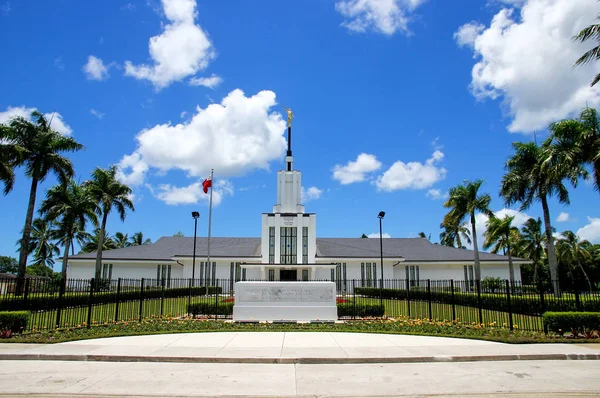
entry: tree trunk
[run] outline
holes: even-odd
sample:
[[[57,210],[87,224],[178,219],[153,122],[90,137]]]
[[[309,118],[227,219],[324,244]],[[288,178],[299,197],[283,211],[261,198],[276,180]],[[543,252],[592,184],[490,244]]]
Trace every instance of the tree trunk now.
[[[600,158],[594,161],[593,160],[594,176],[594,184],[597,191],[600,192]]]
[[[481,280],[481,275],[479,255],[477,239],[476,232],[475,220],[475,216],[474,211],[471,215],[472,237],[473,246],[474,250],[474,263],[475,275],[475,279],[479,281]]]
[[[552,234],[552,229],[549,210],[546,195],[540,197],[542,203],[543,213],[547,243],[548,264],[549,264],[550,273],[554,294],[556,297],[560,297],[560,289],[559,282],[558,265],[554,243],[554,238]]]
[[[578,265],[582,272],[585,278],[589,288],[590,293],[592,293],[592,286],[591,282],[580,261],[577,261]]]
[[[460,232],[458,232],[456,236],[456,241],[459,249],[462,248],[462,243],[460,237]]]
[[[95,281],[99,281],[101,279],[102,263],[102,250],[104,242],[105,229],[107,220],[107,212],[103,210],[103,217],[98,239],[98,243],[96,259],[95,270]]]
[[[32,221],[35,207],[38,179],[34,176],[32,179],[28,205],[21,243],[17,276],[16,294],[21,295],[26,271],[27,260],[32,225]]]
[[[67,237],[67,242],[66,242],[64,251],[62,267],[61,272],[61,293],[65,293],[67,281],[67,271],[69,254],[69,250],[71,243],[72,239],[71,237]]]
[[[514,273],[514,267],[512,259],[511,250],[509,240],[508,242],[509,237],[507,235],[507,249],[508,253],[509,271],[509,276],[511,288],[511,290],[514,290],[514,284],[515,280]]]

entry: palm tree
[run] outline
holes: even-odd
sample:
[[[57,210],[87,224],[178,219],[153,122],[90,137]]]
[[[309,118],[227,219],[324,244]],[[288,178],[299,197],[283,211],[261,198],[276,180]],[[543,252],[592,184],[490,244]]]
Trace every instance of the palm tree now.
[[[592,284],[582,264],[582,262],[592,259],[592,256],[588,249],[591,244],[586,240],[580,241],[577,235],[571,231],[568,230],[561,233],[562,238],[559,238],[556,245],[557,256],[560,262],[568,266],[576,265],[582,272],[587,282],[590,292],[592,291]]]
[[[59,256],[60,252],[59,247],[54,242],[55,234],[53,223],[40,218],[33,220],[30,245],[29,251],[34,253],[34,260],[32,264],[37,265],[43,265],[52,269],[55,263],[54,256]]]
[[[136,232],[138,233],[134,233],[131,239],[131,246],[136,246],[148,244],[152,243],[150,238],[144,240],[143,233],[141,232]]]
[[[461,223],[453,222],[451,219],[452,223],[448,225],[443,222],[440,224],[440,228],[445,228],[440,234],[440,244],[446,246],[453,247],[457,247],[461,249],[467,249],[462,243],[462,238],[467,244],[471,244],[470,232],[466,221]]]
[[[95,271],[95,279],[100,281],[102,268],[102,251],[104,247],[103,241],[106,234],[106,228],[107,218],[114,206],[119,214],[121,221],[125,220],[127,208],[134,212],[134,206],[130,198],[132,190],[126,185],[117,180],[116,175],[117,170],[116,166],[112,166],[107,169],[97,168],[92,172],[92,179],[84,183],[89,192],[95,197],[98,202],[102,217],[100,230],[96,236],[98,237]]]
[[[593,24],[581,30],[577,35],[573,37],[574,40],[582,42],[582,43],[590,39],[600,42],[600,24]],[[600,59],[600,45],[598,45],[593,48],[585,53],[575,62],[574,66],[583,65],[596,60]],[[600,81],[600,74],[597,74],[590,84],[593,86]],[[596,19],[600,19],[599,15]]]
[[[101,228],[94,229],[94,234],[90,234],[88,239],[82,247],[81,252],[86,253],[97,252],[100,246],[102,251],[108,250],[112,250],[117,248],[116,244],[108,234],[105,230],[102,237],[102,233]]]
[[[73,231],[73,239],[71,239],[71,251],[72,255],[75,255],[75,249],[74,247],[76,242],[80,248],[84,246],[91,238],[92,235],[84,230],[80,230],[76,224]],[[57,243],[61,246],[66,246],[66,237],[59,234],[57,234]]]
[[[508,257],[509,265],[509,278],[512,287],[514,284],[514,268],[512,259],[512,255],[514,250],[515,233],[519,232],[518,228],[512,225],[514,218],[514,216],[505,215],[505,217],[501,219],[494,216],[489,218],[486,224],[487,229],[484,234],[485,240],[483,245],[486,250],[492,248],[491,253],[497,253],[502,249]]]
[[[112,239],[114,242],[116,246],[116,248],[123,248],[131,246],[131,244],[129,240],[128,234],[124,234],[121,232],[117,232]]]
[[[22,117],[13,118],[3,132],[4,139],[19,147],[21,157],[13,165],[18,166],[24,166],[26,175],[31,179],[31,185],[28,205],[20,250],[16,292],[21,293],[26,268],[29,244],[35,204],[38,183],[42,182],[51,172],[57,176],[61,184],[65,184],[74,174],[72,162],[60,154],[67,152],[72,152],[80,150],[84,147],[72,138],[63,136],[50,128],[50,124],[40,112],[34,111],[31,115],[34,123]]]
[[[521,243],[519,248],[521,254],[533,262],[534,268],[534,281],[539,284],[538,268],[544,255],[544,251],[545,237],[542,231],[542,221],[538,216],[537,220],[533,218],[529,218],[522,227],[521,232]]]
[[[6,195],[12,190],[15,178],[14,171],[15,163],[20,159],[20,152],[18,146],[11,142],[9,138],[8,127],[0,124],[0,180],[4,185],[4,195]]]
[[[548,202],[549,197],[556,195],[561,204],[570,204],[569,193],[563,182],[567,178],[573,186],[577,186],[578,178],[583,174],[583,170],[579,167],[563,163],[556,157],[549,156],[550,150],[550,144],[549,139],[542,147],[534,143],[523,143],[519,142],[513,143],[515,154],[506,162],[505,166],[507,173],[503,176],[500,193],[508,206],[521,202],[520,211],[528,209],[534,201],[540,201],[542,206],[547,246],[548,260],[553,287],[555,295],[560,295],[558,268]]]
[[[444,207],[451,209],[444,219],[443,224],[447,225],[460,224],[465,218],[469,217],[471,224],[471,236],[473,241],[475,273],[476,280],[481,280],[481,273],[476,231],[476,224],[475,213],[479,212],[491,217],[493,214],[489,208],[491,198],[489,194],[479,194],[479,189],[483,183],[483,180],[479,179],[474,181],[465,181],[463,185],[459,185],[450,189],[448,200],[444,203]]]
[[[586,108],[580,114],[578,120],[568,119],[553,123],[549,128],[552,133],[552,143],[550,155],[558,158],[560,162],[577,166],[582,166],[588,164],[592,166],[594,176],[593,180],[595,189],[600,192],[600,118],[596,109]]]
[[[423,238],[429,240],[431,239],[431,233],[428,237],[424,232],[419,232],[418,237],[419,238]]]
[[[40,208],[40,212],[48,221],[55,222],[57,226],[57,234],[64,237],[64,250],[61,274],[61,291],[64,292],[66,280],[69,253],[69,249],[77,231],[85,230],[86,221],[91,221],[94,225],[98,224],[96,213],[98,212],[98,205],[93,195],[82,185],[77,184],[74,180],[70,179],[64,184],[55,186],[48,190],[46,197]]]

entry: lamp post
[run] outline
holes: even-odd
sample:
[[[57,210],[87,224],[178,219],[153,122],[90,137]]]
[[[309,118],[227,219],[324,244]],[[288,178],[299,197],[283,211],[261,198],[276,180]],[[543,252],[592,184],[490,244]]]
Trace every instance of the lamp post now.
[[[384,211],[380,211],[378,215],[380,227],[380,244],[381,266],[381,275],[380,296],[380,305],[383,305],[383,285],[384,281],[383,272],[383,260],[382,231],[382,220],[385,216],[385,212]]]
[[[195,227],[194,228],[194,233],[193,250],[193,254],[192,275],[192,284],[194,284],[195,272],[195,266],[196,246],[197,225],[197,220],[200,216],[199,212],[195,211],[192,211],[192,216],[194,220]]]

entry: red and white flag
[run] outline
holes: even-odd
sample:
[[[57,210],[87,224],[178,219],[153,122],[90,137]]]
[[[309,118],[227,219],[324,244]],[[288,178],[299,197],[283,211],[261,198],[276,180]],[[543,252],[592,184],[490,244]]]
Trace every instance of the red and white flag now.
[[[212,187],[212,180],[211,175],[204,180],[202,184],[204,193],[207,194],[208,194],[208,189]]]

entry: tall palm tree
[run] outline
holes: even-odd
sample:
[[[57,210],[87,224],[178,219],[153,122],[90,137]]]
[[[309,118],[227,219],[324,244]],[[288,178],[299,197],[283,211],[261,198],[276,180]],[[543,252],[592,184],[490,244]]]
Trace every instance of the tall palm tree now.
[[[592,290],[592,284],[582,264],[582,262],[592,259],[592,256],[588,249],[590,247],[590,243],[586,240],[580,241],[578,236],[571,231],[568,230],[561,233],[562,238],[559,238],[556,245],[557,256],[560,262],[570,267],[577,266],[582,272],[590,290],[590,293]]]
[[[542,206],[547,246],[547,255],[554,292],[557,297],[560,293],[558,266],[552,233],[553,232],[548,203],[548,198],[556,195],[561,204],[570,204],[569,193],[563,182],[565,179],[570,181],[572,185],[576,186],[579,178],[583,172],[582,168],[573,165],[561,163],[559,159],[549,156],[550,141],[546,141],[542,147],[534,143],[524,143],[520,142],[512,143],[515,153],[505,164],[506,173],[502,178],[500,193],[508,206],[521,202],[520,211],[528,209],[534,201],[540,201]]]
[[[600,192],[600,117],[596,109],[590,108],[586,108],[580,114],[579,119],[568,119],[553,123],[549,128],[552,134],[552,143],[550,155],[558,158],[560,162],[569,164],[582,166],[587,164],[591,165],[594,176],[593,181],[595,189]]]
[[[74,174],[72,163],[66,157],[62,156],[63,153],[81,150],[84,147],[72,138],[63,136],[51,129],[50,124],[41,113],[35,111],[31,114],[33,122],[21,117],[13,118],[4,130],[5,139],[19,147],[21,157],[15,162],[15,166],[23,166],[27,177],[31,178],[31,185],[29,199],[23,232],[19,258],[19,267],[17,277],[17,293],[21,292],[26,268],[29,244],[38,184],[43,181],[51,173],[55,174],[61,184],[65,184]]]
[[[537,220],[533,218],[529,218],[524,224],[521,229],[521,243],[519,248],[522,256],[524,256],[533,262],[534,268],[534,281],[539,284],[538,269],[544,254],[545,237],[542,231],[542,220],[538,216]]]
[[[150,238],[144,240],[143,233],[141,232],[136,232],[138,233],[134,233],[131,239],[131,246],[136,246],[148,244],[152,243]]]
[[[476,280],[481,280],[481,275],[479,255],[479,251],[477,242],[475,213],[479,212],[491,217],[493,214],[489,208],[491,198],[489,194],[480,194],[479,190],[484,181],[479,179],[474,181],[465,181],[463,185],[459,185],[450,189],[448,200],[444,203],[444,207],[451,209],[444,219],[443,223],[447,225],[460,224],[466,218],[470,219],[471,227],[471,237],[473,242],[475,273]]]
[[[91,238],[91,234],[84,230],[79,229],[78,224],[74,224],[73,237],[71,240],[71,254],[75,256],[75,243],[77,243],[81,249]],[[64,235],[56,234],[57,244],[61,246],[65,246],[67,238]]]
[[[431,235],[430,233],[428,237],[424,232],[419,232],[417,237],[419,238],[423,238],[429,240],[431,239]]]
[[[63,260],[61,274],[62,281],[61,285],[61,289],[64,293],[66,279],[70,245],[77,231],[85,230],[86,221],[91,221],[94,225],[98,224],[97,215],[98,205],[93,195],[82,185],[77,184],[74,180],[70,179],[64,184],[58,185],[53,187],[47,191],[46,197],[40,208],[40,213],[49,221],[55,222],[57,226],[57,233],[65,238]]]
[[[15,165],[20,157],[20,152],[19,147],[10,140],[9,135],[9,130],[8,126],[0,125],[0,180],[4,185],[3,193],[6,195],[11,191],[14,185],[15,178],[14,169]]]
[[[584,42],[590,39],[594,40],[596,43],[600,43],[600,24],[592,24],[582,30],[576,35],[572,38],[576,41]],[[574,66],[583,65],[596,60],[600,59],[600,45],[596,45],[596,46],[585,53],[575,62]],[[600,81],[600,74],[597,74],[591,83],[592,87]],[[599,15],[596,19],[600,19]]]
[[[453,222],[449,225],[444,222],[440,223],[440,228],[445,228],[440,234],[440,244],[446,246],[455,247],[455,243],[457,248],[466,249],[466,248],[463,244],[463,239],[467,244],[471,244],[470,232],[466,221],[461,223],[455,222],[451,220]]]
[[[511,224],[514,220],[514,216],[505,215],[504,219],[493,216],[489,218],[486,224],[487,229],[484,234],[485,239],[483,245],[486,250],[492,248],[491,253],[497,253],[502,250],[505,252],[508,257],[509,265],[509,278],[512,287],[514,284],[514,269],[512,257],[515,247],[514,248],[515,233],[519,233],[518,228],[517,228]]]
[[[82,247],[81,252],[86,253],[97,252],[100,247],[102,251],[108,250],[112,250],[117,248],[116,244],[106,231],[104,231],[103,237],[101,228],[95,228],[93,234],[90,234],[88,239]]]
[[[93,171],[91,180],[85,182],[85,186],[96,199],[99,204],[99,208],[101,211],[102,219],[98,235],[99,239],[97,246],[96,262],[95,267],[95,279],[100,280],[102,268],[102,251],[104,247],[103,241],[106,234],[106,225],[108,216],[114,207],[117,211],[121,220],[124,221],[126,216],[126,209],[134,210],[134,206],[130,198],[132,192],[131,188],[117,180],[116,175],[117,170],[116,166],[112,166],[107,169],[97,168]]]
[[[123,248],[131,246],[131,244],[129,240],[128,234],[124,234],[121,232],[117,232],[111,239],[115,242],[116,248]]]
[[[40,218],[37,218],[33,221],[31,234],[30,249],[34,256],[34,260],[31,264],[38,265],[43,265],[52,269],[55,262],[54,257],[60,255],[60,250],[56,243],[54,243],[55,233],[53,223]]]

